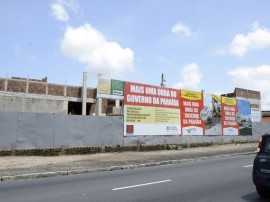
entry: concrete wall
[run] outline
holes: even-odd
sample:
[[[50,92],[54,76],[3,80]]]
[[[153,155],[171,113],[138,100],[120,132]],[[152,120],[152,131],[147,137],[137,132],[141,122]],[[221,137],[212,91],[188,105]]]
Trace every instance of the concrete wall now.
[[[40,80],[33,79],[19,78],[15,78],[17,77],[9,79],[1,78],[0,79],[0,91],[7,92],[36,94],[43,95],[64,96],[77,98],[81,98],[81,94],[82,88],[81,86],[76,86],[62,85],[50,83],[47,82],[47,78]],[[87,98],[94,99],[96,96],[96,89],[92,88],[87,88]]]
[[[38,113],[22,113],[0,112],[0,150],[7,149],[31,149],[48,148],[71,147],[101,146],[108,145],[143,145],[172,144],[212,143],[228,143],[236,141],[257,141],[261,135],[269,131],[270,123],[253,123],[253,136],[146,136],[123,137],[123,117],[74,116]]]
[[[0,93],[0,111],[7,112],[27,112],[42,113],[46,112],[46,113],[67,114],[68,114],[68,102],[69,101],[65,100],[56,99],[51,96],[45,96],[41,97],[36,95],[21,94],[21,95],[9,93]]]
[[[247,142],[256,141],[259,139],[252,136],[137,136],[135,137],[125,137],[124,140],[124,145],[133,145],[140,144],[145,145],[168,144],[177,144],[184,145],[182,144],[211,143],[222,144],[226,143],[239,142]]]

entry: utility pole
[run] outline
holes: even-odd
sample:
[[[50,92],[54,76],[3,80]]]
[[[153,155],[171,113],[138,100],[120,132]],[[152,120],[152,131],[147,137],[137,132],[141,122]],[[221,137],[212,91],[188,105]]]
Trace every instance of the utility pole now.
[[[161,84],[160,85],[164,87],[167,85],[165,84],[166,82],[164,74],[162,72],[161,79]]]

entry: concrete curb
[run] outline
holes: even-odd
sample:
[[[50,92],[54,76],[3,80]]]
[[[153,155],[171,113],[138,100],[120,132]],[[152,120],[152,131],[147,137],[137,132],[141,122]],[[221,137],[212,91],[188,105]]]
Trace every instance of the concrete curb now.
[[[64,171],[49,172],[39,173],[34,173],[18,175],[10,176],[3,176],[0,178],[1,182],[19,180],[33,179],[44,178],[71,175],[89,173],[100,172],[113,171],[131,169],[147,167],[159,166],[171,164],[175,164],[189,162],[201,160],[205,160],[209,159],[225,157],[243,155],[250,155],[255,153],[253,152],[245,152],[247,153],[242,153],[224,154],[213,156],[206,157],[202,157],[191,159],[170,160],[152,163],[137,164],[133,165],[114,166],[101,168],[91,169],[83,169]]]

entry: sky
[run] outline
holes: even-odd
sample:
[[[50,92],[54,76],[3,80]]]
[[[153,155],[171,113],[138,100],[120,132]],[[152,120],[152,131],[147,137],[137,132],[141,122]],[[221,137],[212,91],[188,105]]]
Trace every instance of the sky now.
[[[220,94],[225,93],[232,93],[236,87],[254,90],[261,92],[262,110],[270,110],[270,0],[133,0],[38,0],[0,0],[0,6],[0,52],[0,77],[4,78],[19,77],[40,79],[48,76],[48,82],[69,85],[82,86],[83,72],[88,72],[88,87],[96,87],[98,75],[108,79],[115,79],[153,85],[160,85],[162,72],[165,77],[166,87]]]

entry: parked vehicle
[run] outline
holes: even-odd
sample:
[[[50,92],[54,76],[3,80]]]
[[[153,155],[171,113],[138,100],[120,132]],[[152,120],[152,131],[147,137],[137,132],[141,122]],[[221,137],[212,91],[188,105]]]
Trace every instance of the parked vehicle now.
[[[254,184],[255,184],[257,192],[262,198],[266,198],[270,196],[270,133],[265,133],[260,139],[258,145],[257,154],[254,160],[253,167],[253,176],[252,174]]]

